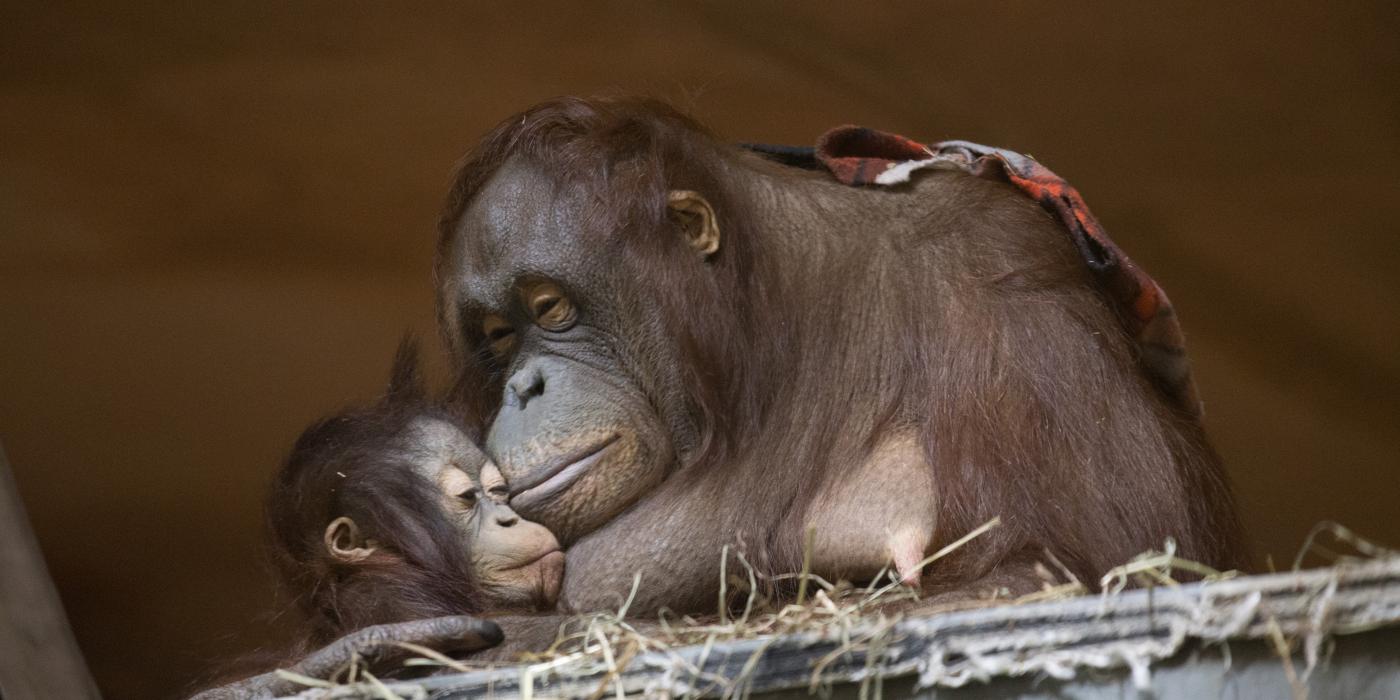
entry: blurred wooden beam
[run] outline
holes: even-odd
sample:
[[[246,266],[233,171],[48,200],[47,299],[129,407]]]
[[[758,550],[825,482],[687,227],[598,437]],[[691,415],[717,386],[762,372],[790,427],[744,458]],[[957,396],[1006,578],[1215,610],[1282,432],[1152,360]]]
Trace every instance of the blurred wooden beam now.
[[[7,459],[0,447],[0,698],[100,698],[69,627],[65,613],[30,525]]]

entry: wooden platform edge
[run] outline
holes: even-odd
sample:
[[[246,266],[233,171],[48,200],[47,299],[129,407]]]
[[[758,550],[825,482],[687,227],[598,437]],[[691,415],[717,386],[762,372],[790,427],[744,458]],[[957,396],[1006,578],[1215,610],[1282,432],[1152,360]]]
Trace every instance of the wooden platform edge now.
[[[1341,635],[1400,629],[1400,557],[1317,569],[1023,605],[1013,605],[903,619],[886,630],[857,629],[850,638],[870,637],[867,643],[848,644],[820,635],[776,636],[651,652],[637,656],[617,678],[609,682],[607,669],[591,659],[563,665],[517,665],[388,685],[403,697],[461,698],[492,697],[582,698],[613,695],[619,688],[626,695],[676,697],[805,692],[812,687],[904,680],[906,689],[954,689],[1025,677],[1067,681],[1091,672],[1116,671],[1140,691],[1153,687],[1153,666],[1206,644],[1250,643],[1266,658],[1275,639],[1290,641],[1297,652],[1296,673],[1304,684],[1315,667],[1326,660],[1330,640]],[[342,687],[318,697],[374,697],[372,688]],[[818,660],[826,662],[818,675],[813,672]],[[1400,681],[1400,667],[1389,670]]]

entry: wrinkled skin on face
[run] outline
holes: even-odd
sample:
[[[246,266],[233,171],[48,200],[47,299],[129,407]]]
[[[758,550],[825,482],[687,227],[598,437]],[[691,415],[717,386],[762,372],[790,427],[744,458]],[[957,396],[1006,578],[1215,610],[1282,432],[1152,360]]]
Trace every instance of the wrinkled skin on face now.
[[[416,464],[422,475],[440,488],[443,509],[461,531],[482,596],[491,609],[551,609],[557,600],[563,576],[564,556],[557,539],[543,525],[520,518],[507,503],[508,489],[497,468],[460,430],[442,421],[428,420],[414,425],[421,451]]]
[[[579,230],[577,219],[562,214],[587,205],[582,191],[554,183],[527,163],[513,161],[500,169],[459,222],[459,244],[450,254],[451,275],[445,276],[448,332],[460,354],[475,355],[492,368],[502,397],[485,444],[510,486],[511,503],[519,513],[546,525],[566,546],[615,517],[662,481],[697,431],[683,407],[681,378],[654,304],[638,296],[625,266],[615,263],[622,244],[605,230]]]

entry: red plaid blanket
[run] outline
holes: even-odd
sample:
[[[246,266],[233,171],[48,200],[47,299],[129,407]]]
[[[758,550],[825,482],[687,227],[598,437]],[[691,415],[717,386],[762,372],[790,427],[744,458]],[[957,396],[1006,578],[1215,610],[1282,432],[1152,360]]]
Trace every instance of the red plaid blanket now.
[[[755,145],[748,147],[798,167],[825,167],[840,181],[849,185],[890,186],[908,182],[915,171],[926,169],[956,169],[981,177],[1008,182],[1038,202],[1044,209],[1061,222],[1106,297],[1118,311],[1126,331],[1137,345],[1139,360],[1146,374],[1187,414],[1198,417],[1202,410],[1185,349],[1184,338],[1172,306],[1162,288],[1115,244],[1074,187],[1040,163],[1023,154],[962,141],[947,141],[928,145],[897,135],[857,126],[841,126],[826,132],[818,141],[816,149]]]

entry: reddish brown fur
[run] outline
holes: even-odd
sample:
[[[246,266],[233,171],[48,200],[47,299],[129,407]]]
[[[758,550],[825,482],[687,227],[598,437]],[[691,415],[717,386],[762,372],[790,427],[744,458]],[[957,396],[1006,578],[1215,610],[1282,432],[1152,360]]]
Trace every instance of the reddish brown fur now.
[[[481,608],[468,555],[459,531],[440,508],[441,491],[404,462],[411,458],[412,422],[427,417],[460,424],[460,418],[432,406],[418,390],[411,363],[405,363],[407,350],[401,351],[394,390],[377,406],[336,415],[312,426],[301,436],[273,484],[267,509],[272,554],[286,589],[307,621],[307,648],[325,643],[351,631],[374,624],[478,612]],[[322,537],[328,523],[341,516],[352,518],[366,537],[379,543],[367,560],[353,563],[338,561],[327,553]]]
[[[492,174],[513,156],[542,165],[559,180],[589,183],[597,199],[579,227],[612,227],[631,239],[623,264],[658,305],[683,364],[687,406],[702,437],[649,505],[645,499],[626,515],[645,525],[649,507],[676,512],[676,520],[724,531],[689,541],[704,549],[739,534],[769,570],[795,570],[800,563],[801,515],[818,491],[864,459],[893,425],[915,425],[939,490],[936,547],[999,515],[1004,524],[928,573],[937,584],[964,585],[1028,554],[1050,551],[1089,584],[1109,568],[1174,536],[1184,557],[1228,568],[1242,563],[1239,528],[1223,468],[1196,421],[1174,409],[1140,373],[1125,334],[1060,228],[1034,204],[1007,186],[948,172],[926,174],[912,187],[890,192],[845,187],[819,175],[775,165],[722,143],[690,119],[655,101],[559,99],[504,120],[464,162],[442,218],[439,269],[442,276],[459,217]],[[667,191],[698,190],[716,210],[724,243],[708,266],[683,265],[683,245],[665,211]],[[481,334],[469,321],[458,344],[460,383],[471,426],[490,425],[502,379],[486,361],[471,361]],[[697,567],[659,599],[705,602],[714,577]],[[608,565],[623,572],[649,555],[617,546]]]
[[[299,617],[291,644],[282,649],[264,649],[234,661],[194,687],[210,688],[201,698],[268,696],[294,693],[299,687],[272,674],[270,668],[301,668],[307,659],[319,659],[314,673],[328,673],[350,660],[351,647],[342,648],[346,639],[370,626],[482,612],[482,601],[460,530],[441,509],[441,487],[426,481],[409,461],[417,434],[412,424],[427,418],[460,425],[461,418],[429,401],[418,373],[416,345],[406,340],[396,357],[389,391],[377,405],[347,411],[320,421],[305,430],[271,484],[266,509],[270,553],[284,594]],[[322,538],[330,521],[343,516],[352,518],[365,537],[376,540],[375,552],[363,561],[347,563],[331,557]],[[407,623],[390,637],[452,651],[454,644],[432,637],[433,625]],[[358,651],[364,659],[383,662],[395,659],[391,649],[371,645]],[[265,671],[225,687],[213,687]],[[498,628],[488,645],[500,639]]]

